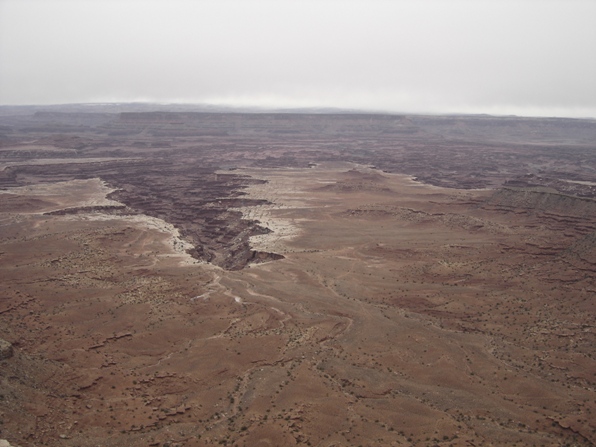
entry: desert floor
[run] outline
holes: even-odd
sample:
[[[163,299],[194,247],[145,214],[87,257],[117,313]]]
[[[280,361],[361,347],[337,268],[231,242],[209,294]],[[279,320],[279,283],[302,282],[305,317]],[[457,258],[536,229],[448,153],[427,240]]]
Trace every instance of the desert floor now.
[[[15,355],[1,362],[0,436],[17,445],[86,446],[192,446],[215,445],[260,446],[369,446],[592,445],[596,442],[594,278],[581,247],[585,236],[571,227],[565,232],[530,213],[505,212],[489,203],[493,191],[447,189],[415,182],[412,178],[350,163],[330,162],[307,168],[238,169],[235,173],[268,181],[246,188],[247,197],[268,200],[268,204],[238,208],[247,219],[255,219],[273,232],[251,238],[253,249],[282,254],[285,258],[230,272],[186,255],[187,244],[173,227],[154,216],[102,214],[100,207],[118,204],[105,196],[111,191],[100,179],[76,180],[0,191],[0,248],[2,337],[14,343]],[[74,207],[91,207],[89,212],[73,214],[44,214]]]

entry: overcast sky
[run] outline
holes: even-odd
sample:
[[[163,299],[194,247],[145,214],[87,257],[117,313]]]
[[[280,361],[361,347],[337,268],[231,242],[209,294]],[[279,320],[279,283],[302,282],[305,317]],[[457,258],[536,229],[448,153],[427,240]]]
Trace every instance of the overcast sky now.
[[[149,101],[280,107],[336,107],[383,111],[425,113],[475,113],[596,117],[596,0],[193,0],[0,0],[0,104],[42,104]]]

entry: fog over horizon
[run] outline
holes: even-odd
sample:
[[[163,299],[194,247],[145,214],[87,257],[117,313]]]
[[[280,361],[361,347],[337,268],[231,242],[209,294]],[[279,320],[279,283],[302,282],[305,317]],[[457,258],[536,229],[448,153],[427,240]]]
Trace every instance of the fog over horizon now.
[[[337,108],[379,112],[451,114],[480,113],[499,115],[583,117],[596,118],[596,1],[586,0],[418,0],[300,0],[196,0],[103,0],[0,0],[0,105],[40,105],[80,103],[133,102],[204,104],[239,107],[284,108]]]

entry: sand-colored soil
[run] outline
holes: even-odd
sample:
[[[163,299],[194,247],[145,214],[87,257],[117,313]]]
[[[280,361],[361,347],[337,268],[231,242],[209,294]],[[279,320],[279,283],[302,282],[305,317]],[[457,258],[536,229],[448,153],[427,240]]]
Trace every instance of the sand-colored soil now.
[[[99,163],[107,161],[119,160],[123,160],[123,158],[118,158],[103,157],[99,158],[83,158],[85,159],[77,158],[37,158],[27,159],[19,161],[1,162],[0,165],[0,170],[4,170],[9,167],[20,166],[45,165],[68,164],[78,164]],[[27,153],[31,148],[23,149],[24,148],[19,148],[21,152]],[[38,148],[44,151],[51,151],[51,148]],[[10,148],[10,150],[14,150],[14,148]],[[128,160],[132,160],[132,158],[128,158]]]
[[[368,446],[593,445],[596,441],[596,381],[593,250],[583,242],[570,252],[571,244],[586,241],[584,229],[568,228],[565,235],[536,216],[508,213],[485,204],[492,191],[446,189],[416,183],[411,178],[349,163],[319,164],[311,168],[239,169],[237,173],[268,181],[245,189],[250,199],[266,199],[270,204],[240,208],[247,218],[258,220],[273,233],[251,237],[253,249],[283,254],[286,258],[231,271],[185,258],[185,243],[168,223],[144,216],[108,214],[97,208],[75,214],[43,214],[65,208],[116,205],[105,198],[110,189],[96,179],[6,190],[0,215],[1,337],[14,343],[15,356],[1,362],[0,437],[18,445],[85,446],[195,446],[218,445],[257,446]]]

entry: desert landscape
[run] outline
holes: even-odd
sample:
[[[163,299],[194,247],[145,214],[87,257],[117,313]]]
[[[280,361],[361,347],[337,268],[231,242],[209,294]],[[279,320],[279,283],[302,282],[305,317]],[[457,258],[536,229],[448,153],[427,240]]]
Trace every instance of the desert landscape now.
[[[252,113],[127,104],[30,107],[0,106],[0,438],[15,446],[370,446],[592,446],[596,440],[596,120],[475,116],[380,115],[351,113]]]

